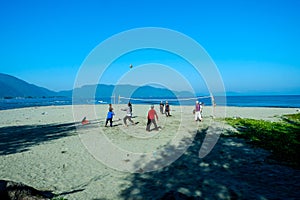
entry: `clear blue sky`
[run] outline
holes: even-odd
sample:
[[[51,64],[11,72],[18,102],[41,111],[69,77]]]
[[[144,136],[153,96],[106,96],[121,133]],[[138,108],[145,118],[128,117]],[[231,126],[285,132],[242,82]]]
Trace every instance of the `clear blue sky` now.
[[[227,91],[255,94],[268,94],[272,93],[281,94],[300,94],[300,4],[299,0],[225,0],[204,0],[145,0],[107,1],[97,0],[93,1],[33,0],[20,1],[12,0],[1,0],[0,5],[0,72],[10,74],[26,81],[55,91],[72,89],[78,69],[91,50],[104,40],[115,34],[129,29],[143,27],[162,27],[172,29],[187,35],[195,40],[204,47],[216,64],[221,74]]]

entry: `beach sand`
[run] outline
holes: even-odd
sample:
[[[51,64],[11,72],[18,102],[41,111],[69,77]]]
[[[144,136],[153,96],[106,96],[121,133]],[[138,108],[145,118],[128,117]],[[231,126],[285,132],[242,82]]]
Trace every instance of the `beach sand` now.
[[[240,139],[234,138],[215,138],[231,127],[220,122],[217,118],[230,117],[238,117],[279,121],[282,114],[292,114],[297,112],[295,108],[274,108],[216,107],[214,120],[212,116],[212,107],[204,107],[204,122],[194,122],[193,106],[171,106],[171,118],[160,114],[158,124],[162,128],[158,131],[146,132],[146,117],[149,105],[133,105],[133,120],[138,123],[134,125],[124,126],[122,120],[126,113],[120,110],[126,105],[114,105],[114,127],[104,127],[108,105],[78,105],[73,107],[69,106],[34,107],[0,111],[0,179],[21,182],[40,190],[49,190],[68,199],[159,199],[166,193],[170,191],[177,191],[188,196],[192,196],[204,199],[228,199],[232,198],[243,199],[295,199],[300,196],[299,171],[277,163],[267,162],[267,157],[271,153],[259,148],[254,148]],[[205,148],[211,151],[204,158],[199,158],[199,151],[206,135],[210,135],[210,131],[215,132],[209,140],[217,140],[216,146]],[[91,123],[83,126],[80,121],[85,116]],[[156,107],[157,113],[160,108]],[[76,114],[73,116],[74,109]]]

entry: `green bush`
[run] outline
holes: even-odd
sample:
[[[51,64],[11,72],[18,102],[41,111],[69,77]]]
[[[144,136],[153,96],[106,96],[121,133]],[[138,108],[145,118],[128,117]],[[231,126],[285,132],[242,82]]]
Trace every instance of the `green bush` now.
[[[281,117],[283,121],[277,122],[273,122],[261,120],[249,119],[243,119],[241,118],[237,119],[229,118],[225,118],[226,122],[236,128],[238,132],[232,134],[232,136],[243,138],[255,145],[271,151],[274,158],[281,161],[298,168],[300,167],[299,151],[300,147],[300,113],[296,114],[290,115],[285,115]]]

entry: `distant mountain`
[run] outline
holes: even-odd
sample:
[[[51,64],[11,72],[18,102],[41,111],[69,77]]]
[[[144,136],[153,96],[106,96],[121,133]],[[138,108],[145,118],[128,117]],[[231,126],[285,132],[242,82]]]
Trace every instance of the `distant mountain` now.
[[[12,76],[6,74],[0,73],[0,98],[21,97],[34,97],[53,96],[57,96],[56,92],[51,91],[45,88],[39,87],[35,85],[31,84]]]
[[[168,98],[177,97],[190,97],[194,95],[190,92],[184,91],[180,92],[176,91],[172,91],[168,89],[164,88],[159,88],[151,86],[141,86],[125,85],[107,85],[103,84],[93,85],[87,85],[71,90],[56,92],[31,84],[12,76],[0,73],[0,98],[28,97],[52,97],[57,96],[72,97],[74,92],[76,98],[86,98],[93,99],[94,97],[99,98],[105,98],[113,96],[113,95],[131,98],[151,98],[170,97]]]
[[[177,92],[179,91],[172,91],[168,89],[164,88],[159,88],[151,86],[145,86],[121,85],[115,85],[117,86],[111,85],[100,84],[96,85],[87,85],[79,88],[75,88],[74,90],[74,94],[76,98],[94,98],[94,96],[97,98],[105,98],[110,97],[114,95],[125,97],[134,98],[150,98],[171,97],[169,98],[176,97],[189,97],[193,96],[193,94],[189,92],[185,91]],[[61,96],[66,96],[71,97],[73,93],[73,89],[68,91],[62,91],[58,93]]]

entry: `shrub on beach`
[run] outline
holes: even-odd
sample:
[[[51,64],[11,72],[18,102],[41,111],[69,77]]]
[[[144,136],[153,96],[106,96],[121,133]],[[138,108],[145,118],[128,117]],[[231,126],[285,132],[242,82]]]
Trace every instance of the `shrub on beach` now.
[[[272,152],[272,156],[277,160],[283,161],[287,164],[299,168],[300,166],[299,152],[300,146],[300,113],[296,114],[282,116],[280,122],[273,122],[261,120],[249,119],[244,119],[240,118],[236,119],[230,118],[225,118],[226,122],[238,130],[232,134],[230,135],[246,139],[248,141],[256,146],[263,148]]]

